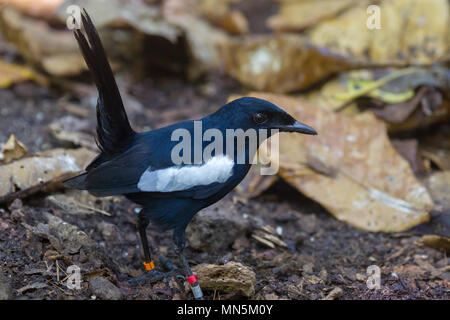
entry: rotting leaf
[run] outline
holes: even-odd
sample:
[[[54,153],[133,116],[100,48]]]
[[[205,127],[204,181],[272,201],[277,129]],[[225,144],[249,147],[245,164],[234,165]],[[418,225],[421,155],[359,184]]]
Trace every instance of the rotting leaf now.
[[[0,203],[12,200],[16,197],[20,196],[20,194],[27,195],[40,191],[42,187],[50,188],[60,182],[60,178],[81,171],[94,158],[95,153],[84,148],[67,150],[63,149],[54,149],[4,165],[0,166]]]
[[[394,131],[414,129],[418,127],[445,120],[450,117],[449,103],[450,75],[449,70],[441,66],[434,66],[429,68],[412,67],[393,71],[387,70],[364,70],[349,72],[347,82],[348,91],[336,95],[337,99],[350,100],[354,99],[361,110],[370,109],[378,117],[389,123],[389,130]],[[337,109],[342,110],[346,105]]]
[[[305,89],[335,73],[349,70],[361,65],[358,60],[335,54],[324,48],[317,47],[301,36],[289,34],[275,34],[260,36],[248,36],[231,40],[222,47],[226,71],[245,85],[259,90],[283,93]]]
[[[13,133],[9,138],[8,140],[3,146],[0,151],[0,163],[6,164],[11,162],[11,161],[19,159],[24,156],[27,152],[27,149],[24,144],[17,139]]]
[[[384,124],[368,112],[353,118],[344,116],[309,105],[297,99],[281,95],[262,93],[252,93],[251,96],[268,100],[283,108],[299,120],[315,128],[319,135],[315,137],[295,134],[284,134],[280,141],[279,175],[285,180],[307,196],[318,202],[337,218],[361,229],[372,231],[395,232],[406,230],[428,220],[433,203],[426,189],[415,177],[410,166],[397,152],[389,142]],[[335,177],[313,170],[308,164],[308,159],[321,159],[321,165],[333,169]]]

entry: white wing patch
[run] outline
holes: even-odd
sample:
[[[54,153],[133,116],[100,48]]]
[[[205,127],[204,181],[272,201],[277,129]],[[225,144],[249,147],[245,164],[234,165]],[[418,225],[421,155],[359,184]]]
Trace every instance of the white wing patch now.
[[[150,167],[142,174],[137,186],[141,191],[148,192],[169,192],[186,190],[196,186],[207,185],[217,182],[222,183],[229,179],[233,172],[234,161],[228,157],[221,155],[212,158],[202,165],[193,165],[181,167],[173,167],[152,171]]]

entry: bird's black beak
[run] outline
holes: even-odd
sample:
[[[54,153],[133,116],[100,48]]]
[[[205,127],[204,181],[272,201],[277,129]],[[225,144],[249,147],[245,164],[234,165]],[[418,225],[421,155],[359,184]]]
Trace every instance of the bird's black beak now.
[[[280,126],[275,129],[280,129],[280,132],[296,132],[304,134],[313,135],[317,135],[317,134],[316,130],[309,126],[305,124],[295,121],[294,123],[290,125]]]

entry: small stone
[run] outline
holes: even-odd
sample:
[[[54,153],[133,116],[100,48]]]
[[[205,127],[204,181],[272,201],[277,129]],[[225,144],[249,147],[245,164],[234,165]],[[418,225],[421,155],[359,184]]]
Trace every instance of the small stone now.
[[[219,290],[228,293],[240,294],[247,297],[251,297],[255,293],[256,275],[251,269],[240,263],[234,262],[229,262],[223,265],[204,264],[198,265],[193,268],[194,273],[196,273],[200,285],[203,290]]]
[[[113,224],[106,222],[102,221],[104,222],[99,223],[97,227],[98,229],[101,233],[104,240],[110,243],[112,243],[120,241],[120,235],[117,226]]]
[[[21,209],[23,206],[23,204],[21,200],[20,199],[16,199],[10,204],[9,208],[11,211],[14,210]]]
[[[119,288],[118,288],[112,283],[108,280],[102,277],[94,277],[89,280],[89,289],[92,295],[103,300],[118,300],[122,299],[122,294]]]
[[[336,287],[324,298],[321,300],[333,300],[338,298],[343,295],[343,290],[341,289],[342,288]]]
[[[307,274],[313,274],[314,270],[314,265],[311,263],[305,263],[307,264],[303,265],[303,271]]]
[[[199,212],[190,223],[186,231],[187,240],[190,247],[199,251],[214,252],[230,247],[237,238],[245,234],[249,228],[249,221],[243,218],[241,214],[237,212],[234,205],[230,204],[229,206],[225,205],[209,208]]]
[[[10,286],[9,282],[7,278],[3,273],[1,269],[0,270],[0,300],[9,300],[13,299],[13,295],[12,290]]]
[[[366,281],[367,278],[368,277],[362,274],[358,273],[356,275],[356,280],[359,281]]]

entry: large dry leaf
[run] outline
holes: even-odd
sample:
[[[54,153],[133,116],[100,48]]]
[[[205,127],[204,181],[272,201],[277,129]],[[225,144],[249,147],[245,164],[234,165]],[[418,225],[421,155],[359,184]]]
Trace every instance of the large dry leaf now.
[[[84,148],[67,150],[65,149],[57,149],[46,151],[34,156],[26,158],[4,165],[0,166],[0,199],[5,197],[9,194],[19,191],[24,192],[28,189],[36,188],[42,185],[56,180],[61,177],[69,174],[78,172],[83,170],[88,163],[94,158],[95,153]]]
[[[226,71],[242,83],[250,87],[265,91],[284,93],[296,90],[305,89],[335,73],[351,69],[359,65],[357,60],[352,61],[346,57],[334,54],[325,49],[313,45],[308,41],[300,36],[288,34],[275,34],[264,36],[248,36],[238,39],[232,39],[223,46],[223,55]]]
[[[337,218],[364,230],[375,231],[393,232],[406,230],[428,220],[428,213],[433,204],[425,187],[418,182],[406,160],[401,157],[389,142],[385,125],[368,112],[352,118],[321,109],[287,96],[263,93],[253,93],[252,96],[269,100],[287,111],[297,119],[315,128],[319,136],[309,136],[298,134],[284,134],[280,141],[280,176],[304,194],[318,202]]]
[[[270,17],[267,22],[268,26],[277,31],[300,31],[313,25],[325,19],[328,19],[334,17],[341,12],[349,8],[355,1],[353,0],[279,0],[281,3],[280,11],[275,15]]]
[[[444,57],[449,48],[448,35],[450,31],[450,16],[449,2],[445,0],[396,0],[394,1],[383,1],[380,5],[381,29],[369,29],[366,25],[369,16],[367,12],[367,3],[363,2],[338,17],[320,23],[310,32],[310,39],[318,45],[327,47],[334,51],[345,54],[351,54],[357,57],[363,57],[379,63],[402,63],[429,64]]]

